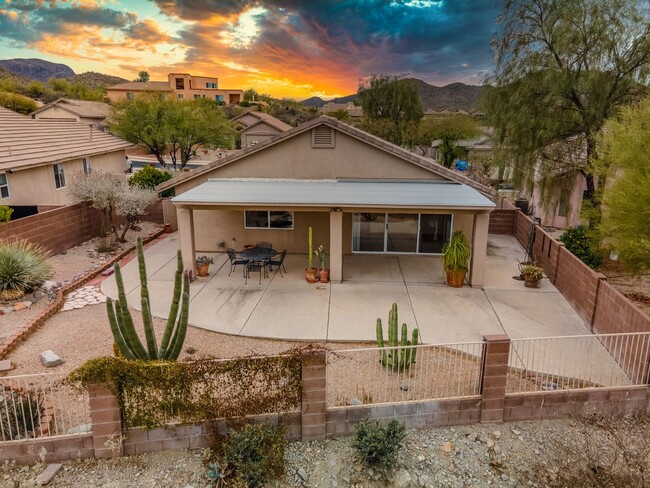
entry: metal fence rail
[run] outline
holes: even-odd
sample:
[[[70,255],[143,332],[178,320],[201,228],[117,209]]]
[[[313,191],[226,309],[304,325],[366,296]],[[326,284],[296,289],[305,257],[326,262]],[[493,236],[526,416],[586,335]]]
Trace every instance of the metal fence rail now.
[[[520,339],[512,340],[511,345],[507,383],[507,393],[627,386],[647,384],[648,378],[648,366],[650,358],[650,333],[628,333],[626,334],[603,334]]]
[[[0,441],[5,441],[73,434],[89,430],[90,422],[90,411],[87,391],[78,391],[68,384],[64,374],[34,374],[0,378]]]
[[[393,347],[353,349],[329,351],[327,355],[327,396],[326,403],[328,407],[368,404],[376,404],[474,396],[480,394],[480,383],[484,343],[480,342],[412,346],[408,348]],[[407,349],[416,350],[416,361],[408,368],[393,368],[382,365],[381,354],[399,354]]]

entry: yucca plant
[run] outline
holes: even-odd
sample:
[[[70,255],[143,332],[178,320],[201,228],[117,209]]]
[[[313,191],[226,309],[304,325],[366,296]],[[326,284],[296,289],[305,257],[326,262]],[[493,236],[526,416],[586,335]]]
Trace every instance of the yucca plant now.
[[[25,240],[0,242],[0,299],[5,300],[17,299],[41,286],[45,281],[53,276],[53,269],[47,261],[49,253],[41,246]]]

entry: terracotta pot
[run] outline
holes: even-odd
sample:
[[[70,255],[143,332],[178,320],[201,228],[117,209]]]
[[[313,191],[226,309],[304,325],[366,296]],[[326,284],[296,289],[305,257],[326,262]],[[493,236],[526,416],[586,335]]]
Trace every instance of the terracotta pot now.
[[[209,267],[209,264],[205,264],[199,265],[198,263],[196,267],[197,271],[197,276],[201,277],[205,277],[209,275],[208,271]]]
[[[528,275],[524,275],[524,283],[525,287],[534,288],[538,288],[539,280],[533,277]]]
[[[456,271],[450,270],[446,270],[447,284],[452,287],[461,288],[465,279],[466,274],[468,270],[462,270]]]
[[[171,224],[169,223],[165,223],[164,226],[164,232],[166,233],[170,233],[172,232],[171,228]]]
[[[327,268],[322,268],[319,270],[320,276],[320,282],[323,283],[327,283],[329,280],[329,274],[330,270]]]
[[[307,282],[311,283],[315,283],[317,280],[316,276],[317,270],[316,268],[306,268],[305,270],[306,274],[306,278]]]

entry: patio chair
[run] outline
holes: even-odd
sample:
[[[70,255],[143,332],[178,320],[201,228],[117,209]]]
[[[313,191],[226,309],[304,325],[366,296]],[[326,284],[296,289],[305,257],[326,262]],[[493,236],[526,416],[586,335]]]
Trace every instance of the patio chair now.
[[[244,267],[243,271],[245,276],[246,272],[246,265],[248,262],[248,260],[238,257],[237,256],[237,252],[231,248],[227,248],[226,252],[230,261],[230,271],[228,276],[230,276],[233,270],[239,265],[243,265]]]
[[[256,243],[255,247],[268,248],[272,249],[272,247],[273,247],[271,243],[267,241],[261,241],[257,243]]]
[[[267,261],[267,265],[272,272],[272,266],[277,266],[279,270],[282,278],[283,277],[282,268],[284,268],[284,271],[287,272],[286,268],[284,265],[284,260],[286,256],[287,251],[286,249],[281,252],[277,253],[273,256]]]
[[[252,260],[247,262],[246,269],[246,284],[250,276],[250,272],[252,271],[256,272],[257,270],[259,273],[259,284],[261,284],[262,274],[263,272],[266,279],[267,275],[266,271],[267,267],[267,260]]]

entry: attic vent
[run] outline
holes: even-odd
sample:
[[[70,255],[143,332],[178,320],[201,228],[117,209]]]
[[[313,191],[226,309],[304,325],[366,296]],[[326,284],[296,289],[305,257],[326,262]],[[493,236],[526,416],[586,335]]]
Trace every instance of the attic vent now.
[[[335,135],[334,130],[330,127],[321,125],[317,127],[312,130],[312,147],[317,148],[331,148],[335,147]]]

